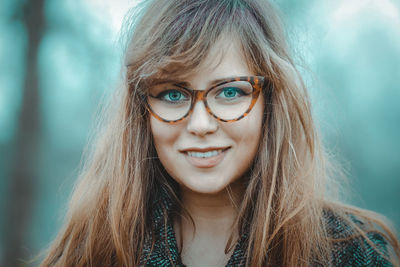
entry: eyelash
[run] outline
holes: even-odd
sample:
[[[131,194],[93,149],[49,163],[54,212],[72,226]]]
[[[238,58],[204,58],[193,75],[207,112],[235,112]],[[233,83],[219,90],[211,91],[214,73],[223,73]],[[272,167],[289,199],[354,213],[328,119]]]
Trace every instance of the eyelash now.
[[[218,96],[222,93],[223,93],[225,89],[235,89],[235,92],[239,94],[239,96],[247,95],[249,95],[244,92],[244,91],[237,87],[226,87],[219,89],[217,92],[216,96]]]
[[[173,92],[177,92],[179,93],[187,99],[188,98],[187,94],[178,89],[169,89],[167,90],[162,92],[157,95],[156,98],[160,99],[161,100],[165,100],[172,103],[173,102],[178,103],[183,101],[181,100],[177,101],[173,101],[165,99],[165,95],[166,97],[169,93]]]

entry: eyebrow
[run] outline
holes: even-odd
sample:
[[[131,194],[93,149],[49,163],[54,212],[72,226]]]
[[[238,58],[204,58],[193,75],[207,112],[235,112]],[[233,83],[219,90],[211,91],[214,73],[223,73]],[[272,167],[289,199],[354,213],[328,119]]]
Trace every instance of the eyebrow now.
[[[166,83],[171,83],[179,85],[184,87],[188,87],[188,88],[192,87],[190,83],[186,81],[180,81],[172,79],[164,79],[160,81],[159,84]],[[207,87],[209,87],[217,84],[236,77],[237,76],[231,76],[227,77],[216,79],[213,80],[208,83]]]

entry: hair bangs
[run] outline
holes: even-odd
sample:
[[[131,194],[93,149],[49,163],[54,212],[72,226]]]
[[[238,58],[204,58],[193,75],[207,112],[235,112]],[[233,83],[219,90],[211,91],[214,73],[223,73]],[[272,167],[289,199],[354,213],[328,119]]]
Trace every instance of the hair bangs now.
[[[239,42],[250,67],[253,71],[259,69],[253,55],[248,56],[246,47],[255,47],[251,43],[251,38],[255,35],[245,33],[258,31],[252,28],[252,23],[242,23],[248,20],[252,14],[248,11],[247,4],[240,0],[228,1],[193,0],[191,1],[172,1],[161,7],[161,12],[150,12],[142,20],[141,24],[153,22],[146,33],[141,32],[137,34],[151,36],[147,38],[132,38],[132,42],[129,46],[131,51],[127,52],[130,71],[130,80],[139,80],[148,86],[165,80],[176,79],[184,79],[189,76],[203,64],[218,64],[218,59],[224,51],[219,51],[219,55],[212,55],[211,61],[204,62],[209,56],[212,49],[222,37],[229,36],[228,43]],[[155,7],[148,10],[160,10]],[[140,24],[136,30],[141,31]]]

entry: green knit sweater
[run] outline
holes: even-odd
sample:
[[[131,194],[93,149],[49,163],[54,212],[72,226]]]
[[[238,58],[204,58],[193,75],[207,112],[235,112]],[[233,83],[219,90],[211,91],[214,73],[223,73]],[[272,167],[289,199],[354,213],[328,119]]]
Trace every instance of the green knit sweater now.
[[[167,197],[162,197],[156,204],[152,215],[154,228],[146,243],[144,252],[141,258],[142,266],[173,266],[184,267],[180,257],[174,231],[171,217],[172,203]],[[365,239],[361,238],[355,238],[340,242],[336,242],[333,246],[332,256],[329,264],[325,265],[317,263],[311,264],[315,266],[392,266],[388,261],[381,256],[377,251],[373,249]],[[324,218],[327,224],[328,235],[334,239],[348,236],[351,231],[348,225],[341,219],[330,212],[324,212]],[[226,265],[227,267],[240,266],[244,266],[246,261],[246,246],[247,234],[243,234],[237,242],[232,255]],[[374,232],[368,232],[368,237],[383,254],[387,256],[387,243],[383,237],[379,234]],[[150,236],[156,240],[152,250],[151,247],[152,240]],[[361,225],[363,223],[354,217],[354,222]]]

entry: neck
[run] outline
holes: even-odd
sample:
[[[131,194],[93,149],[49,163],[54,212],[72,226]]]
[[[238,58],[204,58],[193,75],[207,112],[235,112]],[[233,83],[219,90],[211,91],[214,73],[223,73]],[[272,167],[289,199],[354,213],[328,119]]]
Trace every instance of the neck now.
[[[181,188],[181,198],[183,206],[193,220],[193,223],[184,216],[176,219],[174,225],[177,241],[178,249],[182,252],[181,256],[184,263],[189,266],[198,266],[200,262],[208,266],[224,266],[233,252],[235,242],[238,238],[238,230],[234,227],[234,223],[237,217],[237,209],[240,198],[244,192],[244,188],[241,183],[231,184],[230,188],[214,194],[204,194],[192,191],[187,188]]]
[[[209,223],[215,221],[225,220],[229,218],[233,219],[236,217],[237,211],[238,200],[240,195],[239,188],[232,188],[232,190],[228,190],[226,189],[220,192],[213,194],[204,194],[195,192],[186,188],[182,190],[182,202],[184,207],[189,213],[195,222],[197,221],[200,222],[205,220]]]
[[[240,198],[244,192],[244,186],[240,183],[231,184],[231,185],[230,188],[214,194],[206,194],[195,192],[187,188],[181,188],[181,198],[183,206],[193,220],[194,225],[185,216],[175,222],[175,228],[178,239],[191,240],[198,238],[215,238],[226,241],[233,232],[235,239],[237,236],[237,230],[232,228],[237,216],[237,209]],[[178,242],[179,247],[181,242],[179,240]]]

